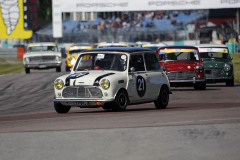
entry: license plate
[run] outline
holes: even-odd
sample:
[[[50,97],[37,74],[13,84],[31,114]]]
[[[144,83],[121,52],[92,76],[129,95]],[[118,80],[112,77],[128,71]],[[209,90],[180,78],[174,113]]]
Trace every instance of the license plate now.
[[[211,74],[211,70],[205,70],[206,75],[207,74]]]
[[[83,101],[82,101],[75,102],[75,105],[78,106],[87,106],[88,104],[88,102]]]
[[[46,68],[48,66],[44,65],[39,65],[39,68]]]

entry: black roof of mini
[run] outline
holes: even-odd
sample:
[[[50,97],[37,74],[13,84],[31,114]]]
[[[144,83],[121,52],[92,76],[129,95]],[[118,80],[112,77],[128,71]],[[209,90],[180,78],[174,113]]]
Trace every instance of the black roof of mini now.
[[[109,51],[126,52],[130,53],[137,52],[145,51],[149,51],[153,52],[154,51],[148,48],[144,48],[132,47],[106,47],[104,48],[99,48],[88,50],[83,51],[86,52],[90,52],[95,51],[93,52],[98,51]]]
[[[197,50],[197,47],[196,46],[186,45],[174,45],[170,46],[163,46],[158,48],[196,48]]]

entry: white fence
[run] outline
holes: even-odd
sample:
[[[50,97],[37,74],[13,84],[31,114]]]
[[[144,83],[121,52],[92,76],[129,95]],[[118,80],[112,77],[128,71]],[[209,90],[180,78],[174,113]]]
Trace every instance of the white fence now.
[[[0,59],[17,59],[17,48],[0,48]]]

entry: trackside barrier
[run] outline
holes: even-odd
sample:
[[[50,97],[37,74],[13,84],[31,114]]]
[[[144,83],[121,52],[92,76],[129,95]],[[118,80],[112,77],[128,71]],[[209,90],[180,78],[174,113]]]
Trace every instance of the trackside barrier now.
[[[25,54],[25,47],[17,47],[17,57],[18,59],[22,59],[23,57],[24,52]]]
[[[17,48],[0,48],[0,59],[17,59]]]

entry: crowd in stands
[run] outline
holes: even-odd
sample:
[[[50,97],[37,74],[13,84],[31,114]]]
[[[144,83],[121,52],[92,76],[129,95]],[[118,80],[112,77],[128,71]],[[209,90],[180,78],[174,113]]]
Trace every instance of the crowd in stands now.
[[[102,32],[100,33],[106,33],[110,32],[112,33],[122,31],[122,32],[135,31],[146,31],[150,30],[152,31],[156,30],[161,31],[170,30],[174,30],[183,28],[185,24],[191,23],[200,18],[206,16],[207,12],[204,10],[197,11],[174,11],[142,12],[132,12],[124,13],[120,16],[104,17],[106,16],[99,17],[94,21],[81,22],[69,20],[63,22],[63,33],[68,33],[87,32],[93,30],[97,30]]]

